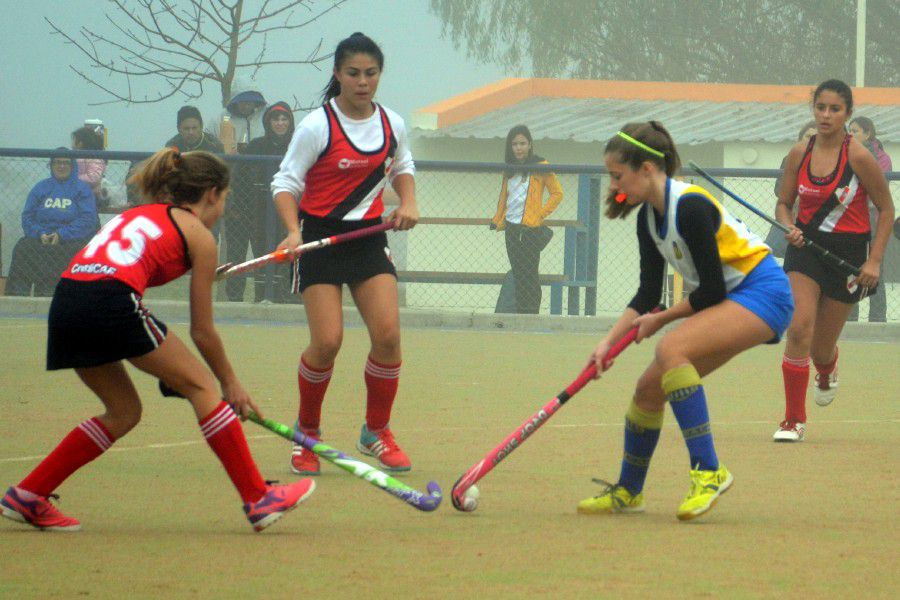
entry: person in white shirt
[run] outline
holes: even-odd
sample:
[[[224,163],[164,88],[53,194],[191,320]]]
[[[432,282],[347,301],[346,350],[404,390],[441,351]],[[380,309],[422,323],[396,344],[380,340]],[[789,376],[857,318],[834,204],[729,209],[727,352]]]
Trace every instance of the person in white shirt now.
[[[396,231],[414,228],[420,216],[415,202],[414,165],[409,149],[404,119],[373,101],[385,61],[378,44],[359,32],[339,42],[335,52],[333,75],[323,94],[324,105],[300,121],[272,185],[275,204],[288,233],[278,248],[293,248],[299,244],[382,223],[384,186],[389,182],[400,197],[400,205],[387,216]],[[346,283],[369,332],[371,347],[364,370],[367,393],[367,411],[357,447],[363,453],[377,458],[385,470],[406,471],[412,467],[409,458],[398,446],[388,425],[398,385],[401,362],[399,308],[396,275],[385,233],[381,233],[301,255],[295,263],[293,287],[302,294],[310,331],[310,342],[301,354],[298,375],[300,401],[297,429],[319,439],[321,408],[343,337],[342,288]],[[296,474],[317,475],[321,469],[316,455],[301,446],[294,446],[290,467]]]
[[[563,190],[554,172],[528,172],[528,165],[545,165],[549,162],[534,153],[532,135],[526,125],[515,125],[507,134],[505,150],[505,161],[510,167],[503,175],[497,209],[490,225],[491,229],[505,231],[505,242],[514,282],[516,312],[522,314],[538,314],[541,302],[541,288],[539,278],[540,253],[552,238],[553,232],[543,221],[557,208],[563,199]],[[545,188],[549,195],[545,203],[543,199]]]

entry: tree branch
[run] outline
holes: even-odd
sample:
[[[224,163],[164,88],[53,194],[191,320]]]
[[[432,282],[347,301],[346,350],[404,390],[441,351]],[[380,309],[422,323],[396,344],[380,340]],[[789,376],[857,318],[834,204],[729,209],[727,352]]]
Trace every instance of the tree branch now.
[[[194,99],[203,93],[203,82],[217,82],[225,104],[237,69],[253,69],[254,77],[260,69],[281,65],[306,65],[319,69],[319,64],[330,59],[331,55],[322,54],[322,38],[305,57],[267,56],[275,45],[269,36],[293,31],[305,27],[344,4],[347,0],[333,0],[323,8],[311,8],[305,0],[265,0],[245,17],[245,0],[109,0],[112,10],[104,14],[109,30],[81,28],[70,34],[45,17],[52,34],[61,36],[64,42],[75,47],[79,56],[87,59],[88,70],[69,65],[79,77],[109,96],[111,102],[145,103],[161,101],[179,95]],[[254,60],[241,60],[241,54],[254,39],[262,42]],[[142,96],[134,85],[139,80],[150,86],[155,81],[160,88]],[[120,78],[120,86],[99,81],[97,72]],[[307,10],[308,18],[298,19],[297,10]]]

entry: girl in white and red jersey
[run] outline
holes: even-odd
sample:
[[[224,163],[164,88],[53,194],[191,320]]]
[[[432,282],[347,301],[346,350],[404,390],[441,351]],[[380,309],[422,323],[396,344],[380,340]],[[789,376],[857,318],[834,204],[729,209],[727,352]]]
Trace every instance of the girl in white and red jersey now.
[[[275,203],[288,233],[279,249],[380,223],[384,209],[381,194],[389,181],[400,198],[400,205],[387,216],[397,230],[409,230],[420,218],[415,200],[414,169],[404,122],[397,114],[373,101],[385,61],[378,44],[359,32],[339,42],[334,55],[333,77],[323,93],[324,105],[311,113],[299,123],[272,187]],[[295,264],[294,286],[302,295],[310,331],[310,342],[299,357],[298,378],[300,400],[298,429],[319,438],[321,408],[343,337],[342,286],[346,283],[369,332],[371,348],[363,371],[368,394],[366,416],[357,447],[361,452],[376,457],[385,469],[404,472],[412,467],[409,459],[397,444],[388,425],[397,388],[401,363],[399,309],[396,273],[384,233],[302,255]],[[296,445],[290,461],[294,473],[317,475],[320,469],[317,455]]]
[[[807,420],[805,406],[810,357],[816,370],[815,401],[825,407],[833,401],[837,387],[837,341],[852,307],[875,288],[879,281],[881,264],[893,221],[893,203],[887,182],[875,158],[860,142],[847,133],[845,126],[853,111],[852,91],[843,81],[829,80],[819,85],[813,95],[813,111],[818,133],[808,141],[796,144],[788,155],[776,210],[778,220],[792,229],[785,237],[789,243],[784,262],[797,307],[787,335],[782,367],[786,401],[785,417],[774,435],[774,441],[795,442],[804,440]],[[859,277],[848,276],[802,243],[806,237],[854,265],[861,265]],[[877,227],[872,241],[867,200],[872,201],[878,211]],[[793,204],[800,198],[796,222],[792,222]]]
[[[142,414],[141,401],[123,364],[126,360],[190,400],[203,434],[239,492],[247,518],[256,531],[261,531],[305,499],[316,487],[310,478],[285,486],[270,486],[263,480],[253,460],[235,411],[243,417],[258,409],[235,375],[213,323],[212,286],[216,269],[217,249],[210,229],[222,215],[229,190],[229,171],[222,161],[207,152],[179,153],[174,147],[155,153],[131,180],[152,202],[129,210],[114,218],[73,258],[56,289],[49,312],[47,369],[73,368],[87,387],[99,397],[107,411],[80,424],[19,484],[10,488],[0,502],[0,515],[46,530],[71,531],[81,529],[78,520],[60,513],[49,501],[55,489],[71,474],[100,455],[137,425]],[[192,339],[221,386],[221,392],[211,374],[185,345],[142,305],[145,288],[162,285],[182,275],[192,269],[190,288]]]

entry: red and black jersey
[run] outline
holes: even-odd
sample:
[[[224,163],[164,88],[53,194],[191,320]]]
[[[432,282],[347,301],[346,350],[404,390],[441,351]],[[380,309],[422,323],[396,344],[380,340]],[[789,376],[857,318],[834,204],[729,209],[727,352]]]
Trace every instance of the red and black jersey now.
[[[864,234],[870,231],[867,192],[852,169],[849,160],[849,147],[851,136],[846,135],[840,149],[837,164],[832,173],[825,177],[814,177],[810,171],[811,153],[817,136],[811,138],[806,149],[798,174],[797,192],[799,199],[799,209],[797,217],[797,226],[804,230],[831,233],[849,233]]]
[[[307,171],[304,191],[299,204],[300,210],[313,216],[343,220],[352,210],[354,220],[378,218],[383,212],[382,195],[398,145],[388,118],[383,108],[376,104],[380,117],[383,136],[383,142],[380,148],[370,151],[363,151],[356,147],[346,134],[332,106],[327,102],[322,108],[326,112],[328,123],[328,142],[315,164]]]
[[[117,280],[126,284],[142,295],[147,287],[160,286],[181,276],[191,268],[186,240],[170,214],[174,210],[188,210],[168,204],[161,203],[138,206],[116,216],[100,229],[87,245],[75,255],[62,277],[79,281]]]

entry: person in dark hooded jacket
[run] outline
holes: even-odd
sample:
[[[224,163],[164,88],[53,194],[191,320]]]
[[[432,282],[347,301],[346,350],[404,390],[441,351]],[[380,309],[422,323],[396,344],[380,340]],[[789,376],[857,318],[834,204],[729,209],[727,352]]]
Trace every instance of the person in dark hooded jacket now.
[[[13,250],[6,293],[10,295],[21,296],[30,295],[33,286],[35,296],[51,296],[60,275],[76,252],[96,233],[98,221],[95,197],[88,184],[79,179],[76,161],[66,157],[53,157],[50,162],[51,177],[38,182],[29,193],[21,218],[24,237],[18,241]]]
[[[226,208],[226,232],[227,262],[244,262],[249,242],[254,258],[273,250],[277,241],[277,218],[271,207],[270,185],[274,174],[278,171],[280,160],[243,161],[235,166],[235,178],[244,189],[243,198],[247,201],[243,207],[232,206],[230,211]],[[290,106],[282,101],[269,106],[263,115],[264,135],[251,140],[241,154],[283,158],[294,132],[294,119]],[[274,282],[271,299],[283,303],[289,295],[289,272],[286,267],[281,274],[275,265],[265,270],[256,272],[254,296],[256,303],[266,298],[266,281],[270,278]],[[243,300],[245,285],[245,276],[239,275],[228,280],[226,286],[227,298],[232,301]]]
[[[224,143],[222,124],[227,119],[233,130],[233,141],[236,148],[225,147],[225,152],[230,154],[237,153],[244,154],[249,141],[264,134],[263,117],[266,110],[266,100],[262,93],[255,88],[247,81],[236,78],[232,83],[230,100],[215,122],[211,123],[209,131]]]

